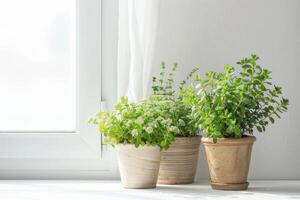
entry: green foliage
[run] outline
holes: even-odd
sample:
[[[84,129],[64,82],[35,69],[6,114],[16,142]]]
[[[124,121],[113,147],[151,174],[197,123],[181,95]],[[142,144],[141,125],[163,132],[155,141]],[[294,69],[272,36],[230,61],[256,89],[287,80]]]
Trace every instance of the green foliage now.
[[[270,122],[274,123],[276,117],[280,118],[280,113],[287,111],[288,99],[282,98],[282,88],[271,83],[271,72],[259,66],[256,61],[260,58],[253,54],[250,58],[246,58],[237,63],[241,66],[241,70],[238,74],[232,66],[224,65],[224,72],[220,73],[214,72],[208,72],[203,79],[200,75],[195,76],[196,85],[185,88],[181,92],[185,105],[193,106],[192,118],[197,120],[198,127],[216,142],[218,138],[229,137],[239,138],[246,134],[253,134],[254,128],[261,132],[266,131],[266,127]]]
[[[175,136],[188,137],[196,136],[198,132],[198,127],[195,122],[195,119],[191,118],[190,114],[192,111],[191,106],[185,105],[183,104],[182,97],[177,94],[173,87],[174,83],[174,76],[178,66],[178,64],[174,62],[172,69],[169,71],[166,70],[166,66],[164,62],[162,62],[161,69],[159,77],[153,77],[153,83],[152,87],[154,95],[159,96],[161,100],[173,101],[173,108],[165,111],[171,118],[174,126],[175,126],[180,130]],[[189,74],[184,81],[182,81],[180,85],[179,90],[183,89],[183,87],[189,80],[198,69],[194,68]]]
[[[164,149],[168,148],[170,144],[174,139],[174,134],[179,132],[178,128],[172,125],[172,120],[168,110],[172,110],[174,107],[174,102],[162,98],[158,95],[153,95],[148,99],[144,100],[140,103],[129,102],[127,97],[123,97],[115,106],[115,110],[111,113],[107,112],[98,112],[95,117],[91,118],[89,122],[98,126],[99,132],[105,136],[105,142],[114,146],[119,143],[126,143],[133,144],[137,147],[146,145],[155,146],[159,146]]]

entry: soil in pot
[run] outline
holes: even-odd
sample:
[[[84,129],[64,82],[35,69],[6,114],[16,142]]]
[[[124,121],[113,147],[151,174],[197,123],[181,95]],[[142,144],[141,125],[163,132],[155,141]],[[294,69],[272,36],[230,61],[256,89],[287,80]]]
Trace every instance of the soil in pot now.
[[[213,143],[212,139],[204,137],[202,138],[202,142],[205,148],[209,169],[211,180],[211,185],[213,189],[230,190],[244,190],[248,188],[248,184],[247,179],[248,173],[251,157],[252,146],[256,138],[252,136],[247,136],[239,139],[229,138],[219,139],[217,143]]]
[[[160,166],[158,182],[160,184],[184,184],[193,183],[195,178],[197,167],[199,152],[199,147],[201,140],[201,136],[196,136],[194,137],[177,137],[175,141],[171,144],[170,148],[166,150],[162,150],[161,162]]]
[[[141,188],[155,188],[157,182],[160,163],[161,155],[161,151],[159,147],[149,146],[141,146],[137,148],[133,145],[129,144],[117,144],[118,159],[121,181],[124,188],[130,188],[134,189]]]

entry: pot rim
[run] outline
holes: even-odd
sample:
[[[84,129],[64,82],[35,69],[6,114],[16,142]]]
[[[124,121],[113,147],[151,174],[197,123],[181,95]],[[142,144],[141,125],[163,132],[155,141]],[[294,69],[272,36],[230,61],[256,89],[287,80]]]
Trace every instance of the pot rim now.
[[[206,137],[203,136],[201,140],[204,145],[237,145],[252,144],[256,141],[256,137],[254,136],[248,136],[240,138],[221,138],[217,140],[217,143],[214,143],[212,138]]]
[[[182,139],[187,138],[197,138],[195,137],[200,138],[204,137],[201,135],[200,135],[197,135],[193,136],[177,136],[174,138],[184,138]]]
[[[171,145],[177,143],[188,143],[195,144],[193,143],[197,144],[199,143],[200,145],[202,138],[202,136],[200,135],[196,135],[198,136],[186,137],[175,137],[175,139],[171,144]]]
[[[135,147],[135,145],[133,144],[128,144],[120,143],[116,145],[117,148],[121,148],[134,149],[138,150],[139,149],[160,149],[160,147],[158,146],[152,146],[146,145],[142,146],[140,145],[139,147]]]

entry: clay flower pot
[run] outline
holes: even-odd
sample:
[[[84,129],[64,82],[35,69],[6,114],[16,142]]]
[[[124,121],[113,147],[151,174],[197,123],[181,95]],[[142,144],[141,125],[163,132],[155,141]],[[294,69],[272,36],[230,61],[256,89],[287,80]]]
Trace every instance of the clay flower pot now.
[[[141,146],[137,148],[133,145],[129,144],[117,144],[118,159],[121,181],[124,188],[155,188],[157,181],[159,169],[161,156],[161,152],[160,147],[148,146]]]
[[[197,136],[193,137],[177,137],[175,141],[171,144],[170,148],[166,150],[162,150],[161,162],[160,166],[158,182],[160,184],[182,184],[193,183],[195,176],[197,168],[198,159],[199,151],[199,147],[201,140],[201,136]]]
[[[204,145],[208,163],[211,180],[211,186],[213,189],[230,190],[247,190],[248,186],[247,178],[251,156],[252,146],[256,138],[252,136],[248,136],[238,139],[230,138],[218,139],[217,143],[213,143],[212,139],[204,137],[202,139],[203,145]]]

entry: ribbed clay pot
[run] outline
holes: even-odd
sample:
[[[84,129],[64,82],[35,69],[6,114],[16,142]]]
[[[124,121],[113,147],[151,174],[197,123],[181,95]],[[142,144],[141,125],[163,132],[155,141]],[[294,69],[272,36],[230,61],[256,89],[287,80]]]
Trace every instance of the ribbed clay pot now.
[[[133,145],[129,144],[117,144],[118,159],[121,181],[124,188],[130,188],[134,189],[141,188],[155,188],[157,182],[160,163],[161,156],[161,152],[159,147],[149,146],[141,146],[137,148]]]
[[[177,137],[175,141],[171,144],[170,148],[166,150],[162,150],[161,157],[161,161],[159,173],[158,184],[182,184],[193,183],[195,176],[197,168],[198,159],[199,151],[199,147],[201,140],[201,136],[196,136],[194,137]]]
[[[251,156],[252,146],[256,138],[252,136],[248,136],[239,139],[231,138],[218,139],[217,143],[213,143],[212,139],[204,137],[202,138],[202,142],[204,146],[208,162],[209,169],[211,180],[211,186],[213,189],[228,190],[246,190],[249,184],[247,180],[248,173]]]

